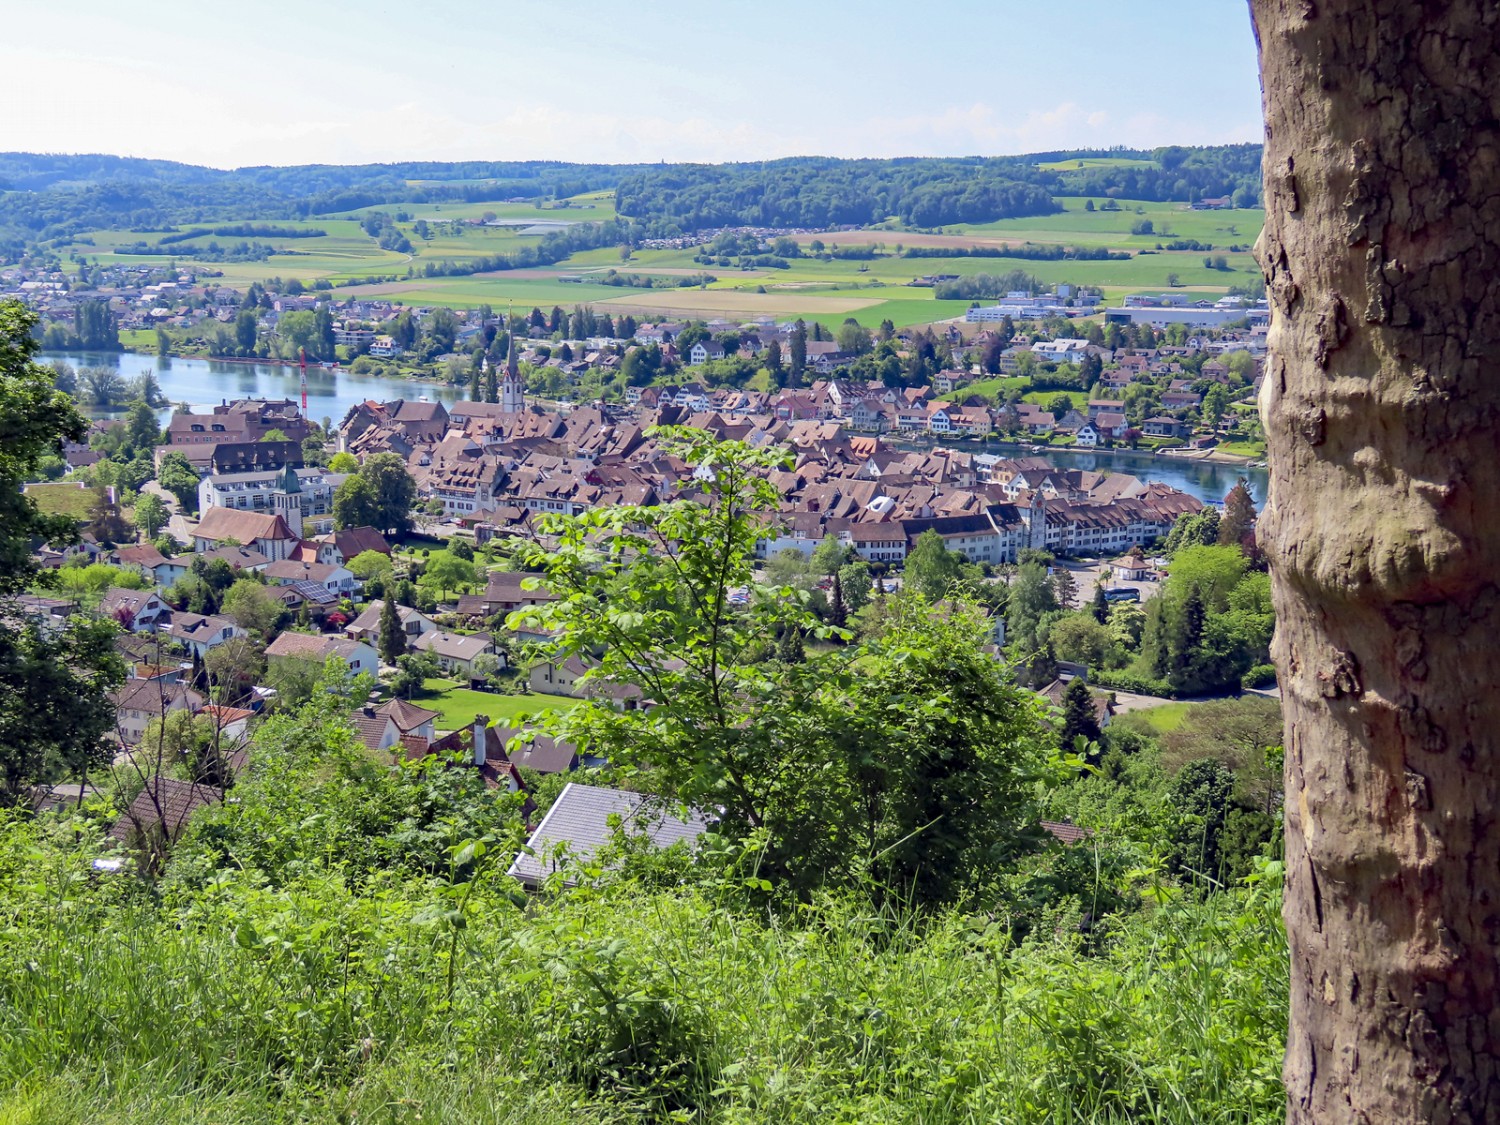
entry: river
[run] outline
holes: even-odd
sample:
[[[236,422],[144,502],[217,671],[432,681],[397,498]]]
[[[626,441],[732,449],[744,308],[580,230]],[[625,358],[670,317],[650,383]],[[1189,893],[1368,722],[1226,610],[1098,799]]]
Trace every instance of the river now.
[[[186,402],[199,409],[237,398],[300,399],[299,368],[290,365],[229,362],[191,358],[165,358],[139,353],[46,353],[42,361],[63,360],[77,368],[89,366],[114,366],[126,380],[148,371],[154,374],[166,398],[175,404]],[[344,369],[326,369],[310,364],[307,369],[307,417],[317,423],[329,418],[336,427],[350,407],[369,398],[378,401],[425,398],[451,403],[466,398],[466,389],[442,384],[368,375],[356,375]]]
[[[63,360],[76,367],[113,366],[128,380],[148,370],[154,374],[166,397],[174,403],[187,402],[200,409],[235,398],[299,399],[299,370],[295,366],[222,362],[193,358],[163,358],[141,353],[49,353],[41,358]],[[1104,470],[1132,474],[1148,481],[1160,481],[1205,501],[1219,503],[1240,476],[1246,478],[1258,506],[1266,497],[1267,472],[1262,468],[1160,457],[1123,450],[1076,451],[1044,447],[1040,454],[1062,469]],[[466,398],[466,388],[377,376],[353,374],[344,369],[325,369],[310,365],[307,369],[308,399],[307,416],[317,423],[329,418],[336,426],[351,406],[368,398],[378,401],[424,398],[451,403]],[[955,447],[1015,457],[1030,455],[1027,447],[1012,444],[959,442]]]
[[[1257,507],[1263,505],[1267,494],[1268,474],[1266,469],[1245,465],[1155,456],[1148,453],[1125,450],[1073,450],[1043,446],[1037,454],[1030,453],[1030,446],[1007,443],[979,443],[961,442],[956,447],[964,450],[989,452],[1006,457],[1040,456],[1062,469],[1078,469],[1131,474],[1149,482],[1162,482],[1191,495],[1206,503],[1222,504],[1225,496],[1240,478],[1245,478]]]

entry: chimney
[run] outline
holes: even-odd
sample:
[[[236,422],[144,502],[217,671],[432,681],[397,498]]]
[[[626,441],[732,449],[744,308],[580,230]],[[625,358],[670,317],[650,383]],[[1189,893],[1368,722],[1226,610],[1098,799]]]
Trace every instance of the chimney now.
[[[487,730],[489,721],[487,716],[481,714],[475,716],[472,733],[473,747],[473,765],[480,767],[485,765],[487,758]]]

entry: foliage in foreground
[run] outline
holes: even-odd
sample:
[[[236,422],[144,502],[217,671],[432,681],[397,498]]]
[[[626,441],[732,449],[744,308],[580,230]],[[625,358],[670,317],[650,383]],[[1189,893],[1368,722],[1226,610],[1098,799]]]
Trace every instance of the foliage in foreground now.
[[[0,840],[0,1081],[9,1084],[5,1121],[190,1121],[645,1120],[756,1121],[1268,1122],[1279,1119],[1285,952],[1276,876],[1202,903],[1180,903],[1130,918],[1093,954],[1078,933],[1060,929],[1014,946],[1003,920],[951,910],[918,919],[900,912],[873,912],[854,896],[820,898],[781,919],[735,909],[710,885],[666,892],[630,878],[518,907],[513,886],[492,867],[468,884],[388,873],[354,892],[338,866],[313,866],[276,888],[255,871],[222,870],[205,889],[148,891],[133,880],[90,877],[87,850],[45,839],[40,825],[12,823]]]

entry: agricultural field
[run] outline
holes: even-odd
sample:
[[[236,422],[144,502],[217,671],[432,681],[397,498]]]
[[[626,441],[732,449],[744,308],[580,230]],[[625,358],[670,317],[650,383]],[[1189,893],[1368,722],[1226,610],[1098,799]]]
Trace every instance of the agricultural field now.
[[[1151,168],[1156,166],[1156,161],[1148,159],[1117,157],[1087,157],[1054,161],[1036,164],[1037,168],[1049,171],[1067,171],[1106,167]]]
[[[204,264],[236,287],[273,276],[333,282],[339,296],[377,296],[417,305],[551,307],[586,303],[643,318],[800,317],[833,327],[849,316],[872,328],[888,318],[900,328],[962,316],[968,301],[936,301],[932,289],[909,284],[918,276],[996,274],[1020,270],[1047,284],[1063,282],[1100,287],[1110,304],[1133,292],[1167,289],[1171,276],[1180,288],[1213,299],[1259,275],[1249,250],[1229,252],[1229,245],[1251,246],[1265,216],[1261,210],[1194,212],[1182,204],[1119,200],[1119,211],[1087,210],[1084,198],[1064,198],[1060,214],[915,232],[881,229],[798,236],[804,247],[818,237],[828,246],[875,246],[879,255],[869,260],[798,258],[786,269],[722,267],[694,262],[695,250],[638,250],[626,261],[612,245],[578,253],[552,267],[445,277],[420,277],[425,262],[466,261],[535,245],[559,224],[614,218],[613,193],[593,193],[542,208],[530,203],[386,204],[379,210],[410,216],[398,226],[414,247],[412,254],[380,249],[356,220],[368,210],[303,221],[277,221],[276,225],[320,229],[324,236],[270,241],[280,250],[265,261]],[[1027,243],[1109,248],[1133,253],[1124,261],[1031,260],[1011,257],[900,258],[896,247],[1016,247]],[[162,257],[129,255],[121,249],[138,240],[155,241],[160,232],[95,231],[91,256],[103,263],[163,263]],[[706,286],[643,288],[599,284],[610,270],[662,278],[715,276]],[[1156,245],[1185,238],[1214,245],[1212,251],[1157,251]],[[453,221],[477,218],[489,211],[502,221],[543,225],[477,226]],[[178,263],[191,263],[195,240],[182,243]],[[1204,256],[1223,256],[1226,269],[1205,267]],[[1132,234],[1131,227],[1148,221],[1152,233]],[[428,238],[422,238],[415,224],[424,219]]]

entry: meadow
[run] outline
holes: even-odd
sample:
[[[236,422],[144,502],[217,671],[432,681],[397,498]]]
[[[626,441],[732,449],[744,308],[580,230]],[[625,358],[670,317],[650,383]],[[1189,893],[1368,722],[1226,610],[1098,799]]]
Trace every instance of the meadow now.
[[[571,697],[538,693],[518,696],[476,691],[464,687],[457,681],[444,678],[430,678],[424,682],[424,694],[413,700],[416,705],[439,712],[435,725],[438,730],[457,730],[471,725],[478,714],[485,714],[491,721],[508,723],[522,715],[533,715],[546,710],[564,711],[576,706],[579,701]]]
[[[783,269],[706,266],[693,260],[696,250],[637,250],[624,262],[615,246],[580,252],[553,267],[446,277],[420,277],[424,263],[467,260],[538,244],[543,235],[518,226],[449,225],[490,212],[503,221],[545,223],[595,221],[614,217],[612,194],[605,192],[575,197],[566,204],[498,203],[389,204],[380,209],[411,216],[398,226],[414,246],[412,255],[380,249],[356,221],[365,211],[277,225],[322,229],[325,236],[281,241],[279,251],[264,262],[208,263],[227,284],[242,286],[271,276],[331,281],[341,296],[378,296],[415,305],[563,307],[586,303],[643,319],[797,317],[834,327],[848,316],[871,328],[888,319],[900,328],[961,317],[968,301],[935,301],[932,289],[910,285],[917,276],[999,274],[1018,269],[1044,282],[1099,286],[1110,304],[1131,293],[1166,289],[1172,276],[1179,287],[1211,299],[1259,275],[1249,250],[1228,251],[1230,245],[1250,247],[1264,222],[1263,211],[1194,212],[1182,204],[1118,199],[1119,211],[1088,210],[1084,198],[1063,198],[1060,214],[912,232],[881,228],[796,237],[805,246],[818,238],[829,246],[876,246],[878,255],[870,260],[795,258]],[[897,257],[897,246],[1010,247],[1028,243],[1128,250],[1134,256],[1123,261],[1033,260],[1011,257]],[[177,259],[123,254],[120,248],[157,233],[101,230],[90,235],[100,263],[188,263],[197,240],[185,242]],[[593,280],[609,269],[666,278],[710,273],[717,279],[705,286],[651,289],[605,286]],[[1213,251],[1157,251],[1156,246],[1179,238],[1212,244]],[[1224,270],[1204,266],[1205,256],[1224,257]],[[1131,234],[1131,226],[1150,220],[1153,233]],[[425,219],[429,237],[422,239],[414,223]],[[348,284],[374,276],[386,279],[372,284]]]

